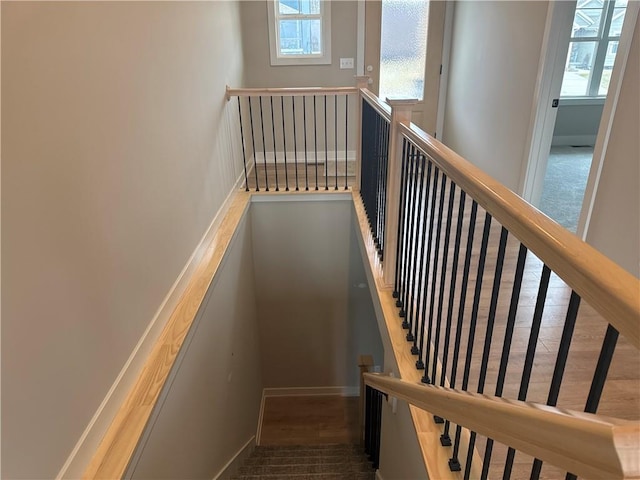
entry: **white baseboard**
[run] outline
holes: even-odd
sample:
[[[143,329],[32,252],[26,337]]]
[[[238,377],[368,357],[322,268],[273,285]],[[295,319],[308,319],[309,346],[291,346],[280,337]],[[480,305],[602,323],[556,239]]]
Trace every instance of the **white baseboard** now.
[[[379,469],[377,469],[375,473],[375,476],[376,480],[384,480],[381,474]]]
[[[213,480],[228,480],[233,476],[245,460],[250,456],[254,449],[256,444],[256,437],[252,436],[245,444],[227,463],[213,478]]]
[[[594,146],[596,139],[596,135],[569,135],[567,136],[554,136],[552,140],[552,146]]]
[[[263,397],[296,396],[336,395],[348,397],[357,396],[359,395],[359,386],[336,386],[334,387],[297,387],[275,388],[265,388],[263,391]]]
[[[267,165],[280,164],[284,164],[285,155],[285,151],[276,151],[275,156],[273,151],[262,152],[256,150],[255,157],[259,166],[266,160]],[[324,164],[326,162],[330,164],[336,160],[336,150],[330,150],[326,151],[322,150],[317,152],[317,164]],[[305,160],[305,151],[286,151],[287,164],[293,165],[297,158],[297,164],[304,164]],[[307,165],[315,165],[316,161],[316,156],[315,152],[307,152]],[[356,154],[356,150],[347,150],[346,155],[346,159],[350,162],[355,162]],[[338,162],[345,162],[345,148],[337,150],[337,156]],[[251,160],[253,160],[254,156],[252,155]]]
[[[140,374],[141,370],[161,332],[184,292],[192,275],[216,232],[231,204],[233,197],[244,181],[244,173],[242,173],[234,185],[183,269],[172,286],[109,390],[57,475],[55,480],[81,478],[88,464],[121,405]]]

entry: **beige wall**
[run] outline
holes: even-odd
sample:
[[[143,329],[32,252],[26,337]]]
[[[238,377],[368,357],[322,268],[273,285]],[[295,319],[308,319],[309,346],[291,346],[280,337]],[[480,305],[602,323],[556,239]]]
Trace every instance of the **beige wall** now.
[[[253,241],[257,303],[262,357],[261,361],[262,375],[265,387],[326,387],[341,386],[354,387],[358,385],[357,355],[371,352],[379,365],[382,360],[382,345],[375,321],[375,316],[368,288],[353,222],[351,200],[252,203]]]
[[[246,217],[240,225],[225,257],[224,262],[205,298],[194,327],[185,341],[185,346],[171,375],[172,379],[161,395],[161,399],[146,432],[147,436],[139,446],[138,457],[128,469],[132,479],[212,479],[225,465],[256,433],[262,390],[254,282],[251,223]]]
[[[267,17],[267,2],[263,0],[241,2],[241,11],[246,81],[246,87],[257,87],[350,86],[355,85],[354,76],[356,72],[355,68],[340,70],[338,60],[342,57],[353,58],[355,66],[357,42],[356,34],[357,20],[357,1],[334,1],[331,5],[331,37],[332,61],[331,65],[289,66],[270,66],[268,22]]]
[[[445,144],[513,190],[517,190],[525,156],[525,150],[548,5],[548,1],[492,2],[459,1],[455,6],[449,74],[444,122],[443,140]]]
[[[238,4],[222,2],[188,3],[92,3],[2,3],[2,421],[2,478],[53,478],[57,474],[230,190],[240,172],[230,159],[239,149],[230,143],[224,92],[225,83],[242,84],[242,45]]]
[[[587,236],[587,241],[635,276],[640,278],[640,141],[638,135],[640,128],[640,26],[636,20],[635,29],[607,148]]]

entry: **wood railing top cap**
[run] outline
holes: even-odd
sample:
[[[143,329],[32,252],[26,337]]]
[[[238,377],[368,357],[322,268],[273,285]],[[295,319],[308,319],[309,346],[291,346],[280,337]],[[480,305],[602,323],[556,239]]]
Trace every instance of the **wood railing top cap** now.
[[[414,98],[408,98],[390,97],[386,97],[386,101],[389,105],[393,107],[398,106],[405,106],[405,105],[409,106],[414,105],[418,103],[418,99]]]

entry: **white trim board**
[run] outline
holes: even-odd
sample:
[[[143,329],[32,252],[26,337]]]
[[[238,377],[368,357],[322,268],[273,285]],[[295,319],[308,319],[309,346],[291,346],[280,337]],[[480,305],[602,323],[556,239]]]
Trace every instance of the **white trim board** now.
[[[80,478],[116,414],[138,377],[142,368],[165,325],[178,303],[207,248],[216,233],[230,206],[234,195],[244,182],[244,172],[242,172],[229,192],[227,197],[213,219],[191,256],[173,284],[113,383],[60,470],[56,476],[56,480],[67,478]]]
[[[346,397],[350,397],[359,396],[359,386],[335,386],[333,387],[295,387],[273,388],[263,388],[263,394],[264,398],[271,397],[294,396],[313,396],[334,395],[338,395]]]
[[[252,436],[225,465],[213,478],[213,480],[228,480],[234,475],[241,465],[251,454],[255,448],[256,444],[256,437]]]

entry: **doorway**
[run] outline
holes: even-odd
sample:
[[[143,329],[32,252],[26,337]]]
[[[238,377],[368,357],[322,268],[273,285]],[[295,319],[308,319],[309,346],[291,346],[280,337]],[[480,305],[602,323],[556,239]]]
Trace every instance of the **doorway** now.
[[[613,112],[611,105],[606,110],[607,95],[615,94],[628,51],[628,42],[634,22],[623,23],[627,12],[627,0],[579,0],[575,2],[554,2],[550,5],[545,34],[544,54],[538,86],[536,115],[533,121],[528,165],[523,187],[523,197],[566,228],[584,238],[587,226],[586,218],[597,186],[597,176],[604,154],[604,137]],[[610,102],[615,107],[615,97]]]
[[[437,137],[436,131],[441,71],[446,1],[402,0],[365,1],[364,44],[364,73],[370,77],[369,89],[384,100],[388,96],[396,96],[404,98],[418,97],[419,101],[412,110],[412,121],[426,132]],[[419,89],[398,87],[395,91],[392,79],[386,86],[383,78],[383,92],[381,92],[381,70],[392,71],[397,68],[391,66],[396,60],[395,56],[400,46],[410,47],[409,42],[402,39],[415,39],[418,29],[426,36],[426,55],[419,67],[425,74],[415,81]],[[383,29],[392,29],[400,26],[400,33],[392,33],[386,37],[394,40],[393,45],[384,45]],[[406,48],[410,54],[416,53],[410,48]],[[404,74],[397,77],[408,77]]]

